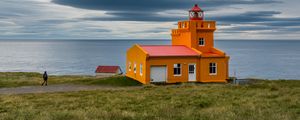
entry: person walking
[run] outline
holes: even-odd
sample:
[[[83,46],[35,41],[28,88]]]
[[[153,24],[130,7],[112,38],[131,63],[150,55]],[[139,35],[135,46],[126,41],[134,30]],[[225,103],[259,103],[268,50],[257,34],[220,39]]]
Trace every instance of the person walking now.
[[[45,86],[47,86],[47,82],[48,78],[47,71],[44,71],[43,77],[44,83],[43,81],[42,86],[45,84]]]

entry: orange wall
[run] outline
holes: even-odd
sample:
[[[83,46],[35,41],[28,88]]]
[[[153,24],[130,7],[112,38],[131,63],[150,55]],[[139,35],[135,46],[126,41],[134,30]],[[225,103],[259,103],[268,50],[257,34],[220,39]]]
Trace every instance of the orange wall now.
[[[211,49],[214,45],[213,34],[213,32],[205,31],[201,31],[203,32],[198,32],[195,37],[192,44],[195,45],[192,47],[200,51],[204,52],[208,52],[210,51],[210,47]],[[199,46],[198,43],[199,38],[204,38],[205,40],[205,46]]]
[[[134,46],[130,48],[127,52],[126,61],[126,76],[137,80],[141,82],[142,83],[146,84],[146,66],[147,53],[141,49],[139,45],[134,45]],[[140,72],[140,64],[144,65],[143,66],[143,71],[141,76]],[[136,73],[134,73],[134,63],[136,63]],[[129,62],[131,62],[131,71],[129,71]]]
[[[200,61],[200,70],[201,72],[199,73],[201,77],[200,76],[200,81],[203,82],[226,82],[226,79],[228,79],[228,63],[229,57],[206,57],[202,57]],[[217,64],[217,74],[215,75],[209,75],[209,63],[213,63],[212,62]]]
[[[188,47],[192,47],[192,46],[191,42],[187,42],[187,40],[191,39],[191,32],[190,32],[186,30],[176,30],[181,34],[173,34],[172,37],[172,45],[184,45]]]
[[[186,45],[186,46],[194,48],[202,52],[209,52],[211,47],[215,46],[214,45],[214,31],[216,30],[215,25],[215,21],[211,21],[194,20],[190,21],[182,21],[178,22],[178,29],[173,29],[172,32],[172,45]],[[199,46],[198,43],[199,38],[204,38],[205,40],[205,46]]]
[[[201,57],[151,57],[147,60],[146,77],[146,83],[150,83],[150,71],[151,66],[167,66],[167,83],[188,82],[188,64],[195,63],[196,65],[196,80],[199,82],[226,82],[226,79],[228,79],[228,61],[229,57],[217,57],[213,58],[211,57],[205,58]],[[212,62],[217,63],[217,74],[215,75],[210,75],[209,72],[209,63],[211,63]],[[181,76],[174,76],[173,71],[173,65],[179,63],[182,65],[181,68]]]
[[[188,64],[196,63],[196,80],[199,82],[226,82],[226,79],[228,79],[228,63],[229,57],[148,57],[146,52],[141,49],[138,45],[135,45],[127,51],[126,74],[126,76],[134,79],[144,84],[149,84],[150,82],[150,71],[151,66],[167,66],[167,83],[188,82]],[[210,63],[213,62],[217,63],[217,75],[209,75],[209,63]],[[173,65],[178,63],[181,64],[181,76],[174,76],[173,71]],[[143,64],[143,73],[141,76],[140,73],[140,64]],[[134,63],[136,63],[136,73],[134,73]],[[131,71],[129,71],[129,62],[131,62]]]
[[[199,59],[199,64],[196,65],[201,69],[197,71],[197,80],[201,81],[202,82],[225,82],[226,79],[228,79],[228,62],[229,58],[227,55],[226,57],[224,52],[215,48],[214,47],[214,32],[216,29],[216,23],[217,22],[213,21],[191,20],[189,21],[179,21],[178,24],[178,29],[173,29],[172,32],[172,45],[185,45],[196,49],[203,53],[211,52],[216,53],[224,57],[210,57],[206,55],[205,56],[207,57],[202,57],[204,56],[203,54],[200,60]],[[209,75],[209,62],[213,62],[217,63],[217,75]],[[205,40],[205,45],[203,46],[198,46],[199,38],[204,38]],[[199,79],[198,76],[202,76]]]
[[[188,64],[193,63],[197,64],[196,69],[200,67],[198,65],[199,59],[198,57],[152,57],[147,60],[147,70],[146,83],[149,83],[150,81],[150,67],[153,66],[163,66],[161,65],[167,66],[167,83],[185,82],[189,81],[188,80]],[[174,64],[176,64],[179,63],[181,64],[181,76],[174,76],[173,73],[173,68]],[[195,79],[198,79],[198,76],[196,76],[197,78]]]

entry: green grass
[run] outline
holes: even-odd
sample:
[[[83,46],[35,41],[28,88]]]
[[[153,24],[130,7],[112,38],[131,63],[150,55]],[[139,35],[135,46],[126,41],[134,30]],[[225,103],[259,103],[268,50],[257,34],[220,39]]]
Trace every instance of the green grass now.
[[[101,119],[105,120],[110,119],[140,120],[142,119],[151,120],[156,119],[179,120],[191,120],[195,119],[210,120],[299,120],[300,112],[300,81],[295,81],[281,80],[279,81],[260,81],[247,85],[242,86],[227,84],[185,84],[177,85],[157,86],[153,85],[149,86],[145,86],[140,89],[110,90],[80,91],[82,92],[53,93],[37,94],[9,95],[0,95],[0,119],[9,120],[25,119],[32,120],[49,120],[53,119],[58,120],[64,120],[68,119],[77,120],[96,120]],[[95,83],[91,82],[87,84],[103,84],[97,82]]]
[[[119,86],[130,86],[141,85],[140,83],[136,81],[126,77],[122,76],[106,78],[97,78],[93,76],[79,76],[73,75],[55,76],[51,75],[48,80],[48,84],[64,84],[68,83],[77,84],[100,85]],[[13,72],[0,72],[0,88],[7,87],[16,87],[20,86],[37,85],[41,85],[43,81],[42,76],[43,75],[39,73],[35,73]]]
[[[150,85],[139,88],[133,89],[97,90],[90,91],[72,92],[47,93],[39,94],[0,95],[0,120],[41,120],[39,119],[48,120],[68,120],[66,119],[79,120],[119,119],[138,120],[142,119],[151,120],[156,119],[179,120],[191,120],[195,119],[210,120],[300,120],[300,81],[294,80],[256,80],[247,85],[217,84],[189,84],[167,85]],[[122,76],[106,78],[96,78],[92,76],[49,76],[49,84],[57,84],[66,83],[92,85],[125,86],[141,86],[141,84],[131,79]],[[0,87],[14,87],[28,85],[40,85],[42,81],[41,74],[37,73],[0,73]]]

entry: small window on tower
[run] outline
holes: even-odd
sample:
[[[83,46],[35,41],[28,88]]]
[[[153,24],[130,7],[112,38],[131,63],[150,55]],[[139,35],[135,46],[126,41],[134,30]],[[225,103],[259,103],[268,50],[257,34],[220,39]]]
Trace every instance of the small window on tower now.
[[[199,38],[199,44],[198,42],[199,46],[204,46],[205,44],[205,39],[203,38]]]

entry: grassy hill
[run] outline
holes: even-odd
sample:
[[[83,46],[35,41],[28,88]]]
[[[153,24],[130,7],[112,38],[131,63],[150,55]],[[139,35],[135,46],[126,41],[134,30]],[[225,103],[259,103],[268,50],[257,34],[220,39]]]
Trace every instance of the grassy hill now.
[[[64,120],[69,119],[75,120],[122,119],[135,120],[146,119],[150,120],[157,119],[170,119],[168,120],[180,119],[193,120],[191,119],[216,120],[232,120],[236,119],[251,120],[300,120],[300,81],[285,80],[269,81],[265,81],[261,80],[247,85],[217,84],[183,84],[162,86],[150,85],[144,86],[139,89],[117,90],[96,90],[90,91],[35,94],[9,95],[0,95],[0,119],[9,119],[14,120],[18,119],[43,120],[51,119],[60,120]],[[86,78],[82,76],[70,76],[66,81],[79,84],[114,85],[119,81],[125,80],[121,77],[115,78],[108,78],[114,82],[108,84],[108,82],[103,82],[99,79],[90,77]],[[1,77],[0,82],[3,86],[3,80]],[[133,83],[129,85],[139,85],[141,84]],[[11,78],[18,82],[18,78]],[[27,77],[32,76],[29,73]],[[84,83],[82,80],[88,80]],[[123,83],[119,84],[116,85],[124,85]],[[60,76],[56,76],[58,80]],[[22,73],[23,75],[27,73]],[[61,83],[57,81],[56,83]]]

